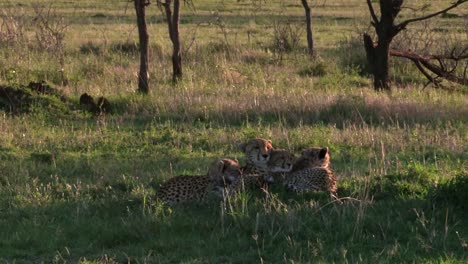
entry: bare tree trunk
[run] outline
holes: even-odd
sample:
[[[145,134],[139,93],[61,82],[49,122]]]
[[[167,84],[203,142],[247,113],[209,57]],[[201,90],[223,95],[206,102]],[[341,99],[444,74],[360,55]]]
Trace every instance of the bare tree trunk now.
[[[138,91],[147,94],[149,91],[149,84],[148,86],[149,78],[149,71],[148,73],[149,63],[149,35],[147,29],[145,14],[145,7],[150,4],[144,0],[134,0],[136,13],[137,17],[137,22],[139,35],[140,57],[140,68],[138,78]]]
[[[307,35],[308,51],[310,56],[314,56],[314,48],[312,31],[311,18],[311,10],[308,4],[307,0],[301,0],[303,6],[305,11],[306,21],[306,29]]]
[[[173,65],[173,81],[176,82],[182,79],[182,59],[181,50],[179,29],[180,19],[180,0],[174,0],[174,13],[172,13],[171,4],[172,0],[166,0],[166,2],[161,4],[165,7],[164,8],[166,13],[166,17],[167,21],[169,34],[173,47],[172,61]]]
[[[377,45],[374,45],[371,37],[366,33],[363,34],[366,52],[369,65],[374,78],[374,89],[378,91],[383,90],[390,90],[389,69],[389,54],[390,44],[394,37],[398,32],[394,25],[394,21],[400,11],[403,0],[380,0],[380,5],[381,15],[380,22],[377,18],[370,2],[370,0],[367,0],[378,38]]]
[[[380,41],[376,47],[371,37],[365,32],[363,36],[364,40],[364,44],[366,52],[368,63],[371,71],[373,75],[374,79],[373,85],[375,90],[390,90],[389,79],[389,47],[390,43],[389,40]]]
[[[176,82],[180,79],[182,78],[182,60],[180,40],[179,30],[180,14],[180,0],[174,0],[174,10],[172,26],[173,36],[174,36],[173,43],[173,53],[172,57],[173,65],[173,81]]]

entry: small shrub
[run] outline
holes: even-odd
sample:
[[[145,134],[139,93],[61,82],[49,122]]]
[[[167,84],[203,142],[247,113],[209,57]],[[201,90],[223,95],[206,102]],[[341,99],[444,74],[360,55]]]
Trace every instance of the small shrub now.
[[[444,13],[440,16],[443,18],[458,18],[459,16],[457,14],[445,12],[446,13]]]
[[[210,53],[227,53],[233,48],[229,45],[224,44],[226,43],[215,42],[209,42],[203,49],[207,50],[209,54]]]
[[[106,14],[102,13],[97,13],[91,16],[94,18],[105,18],[108,16]]]
[[[433,201],[438,201],[445,202],[460,208],[464,210],[468,210],[468,203],[467,205],[468,197],[468,175],[463,173],[456,176],[447,182],[439,185],[438,187],[434,189],[432,197]]]
[[[432,176],[426,169],[416,166],[411,166],[403,173],[387,175],[375,178],[371,184],[369,189],[370,195],[377,199],[390,198],[403,198],[422,199],[428,195],[430,190],[435,186],[435,182],[432,180]]]
[[[273,48],[279,52],[289,52],[294,50],[298,48],[301,38],[303,34],[303,27],[304,26],[289,22],[284,23],[274,22],[274,39]]]
[[[357,72],[361,75],[369,75],[371,72],[367,62],[367,59],[363,43],[360,37],[356,36],[352,36],[338,42],[337,47],[337,52],[339,60],[339,63],[343,69],[352,69],[354,70],[357,69]]]
[[[110,45],[110,49],[112,52],[116,52],[131,55],[140,53],[139,52],[139,47],[138,43],[134,42],[128,42],[124,43],[114,43]]]
[[[255,64],[266,65],[271,63],[275,60],[274,59],[270,54],[257,50],[248,50],[242,53],[242,60],[247,63],[250,64]]]
[[[101,53],[101,46],[90,41],[88,41],[88,42],[80,46],[80,52],[84,54],[91,54],[100,55]]]
[[[322,60],[318,59],[307,65],[303,67],[303,68],[299,70],[298,74],[301,76],[316,76],[318,77],[326,75],[328,71],[328,65]]]

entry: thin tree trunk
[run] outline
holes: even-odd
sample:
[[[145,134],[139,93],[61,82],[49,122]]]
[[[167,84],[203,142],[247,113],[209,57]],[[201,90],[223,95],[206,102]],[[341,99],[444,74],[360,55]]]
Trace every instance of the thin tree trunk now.
[[[311,18],[311,10],[308,4],[307,0],[301,0],[303,6],[305,11],[306,21],[307,42],[308,44],[308,52],[310,56],[314,56],[314,48],[312,31]]]
[[[148,86],[149,79],[148,64],[149,58],[148,60],[149,52],[149,35],[147,29],[146,21],[145,16],[145,8],[148,3],[144,0],[134,0],[136,13],[137,17],[137,21],[139,37],[140,55],[140,68],[138,78],[138,91],[147,94],[149,91],[149,84]]]
[[[182,60],[180,40],[179,32],[180,12],[180,0],[174,0],[174,10],[172,26],[173,36],[173,53],[172,57],[173,65],[173,81],[176,82],[182,78]]]
[[[174,13],[172,13],[171,6],[172,0],[167,0],[163,5],[165,9],[168,28],[170,38],[173,45],[172,64],[173,62],[173,81],[175,82],[179,81],[182,77],[182,60],[180,40],[179,30],[180,18],[180,0],[174,0]]]

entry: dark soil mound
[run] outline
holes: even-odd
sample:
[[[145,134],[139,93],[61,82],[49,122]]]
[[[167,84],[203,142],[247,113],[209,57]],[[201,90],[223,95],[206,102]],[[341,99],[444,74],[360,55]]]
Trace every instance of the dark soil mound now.
[[[79,102],[81,107],[75,105],[62,93],[57,89],[44,82],[31,82],[26,86],[22,85],[16,86],[4,86],[0,85],[0,110],[15,114],[26,113],[36,109],[45,110],[54,113],[66,113],[72,110],[76,110],[80,108],[85,111],[93,113],[95,115],[100,115],[111,112],[111,105],[108,99],[104,97],[100,97],[96,100],[91,96],[85,93],[81,96]]]
[[[25,86],[0,86],[0,110],[2,110],[13,113],[20,113],[29,112],[36,107],[64,111],[68,109],[67,105],[69,102],[65,96],[61,92],[54,88],[43,82],[39,83],[32,82]]]

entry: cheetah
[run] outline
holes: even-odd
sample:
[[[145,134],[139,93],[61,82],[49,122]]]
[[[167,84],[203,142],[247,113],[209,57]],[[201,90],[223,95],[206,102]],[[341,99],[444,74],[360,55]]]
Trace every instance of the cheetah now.
[[[317,191],[324,191],[329,192],[332,196],[336,196],[337,186],[337,182],[336,178],[334,174],[329,168],[325,167],[314,167],[312,168],[307,168],[296,172],[292,172],[283,179],[283,185],[288,189],[296,192]]]
[[[293,154],[289,151],[281,149],[273,149],[270,153],[270,157],[267,163],[259,166],[255,167],[255,173],[247,173],[243,172],[242,179],[244,187],[251,188],[251,187],[258,188],[266,188],[270,184],[276,182],[282,173],[287,173],[291,171],[293,167],[293,163],[295,158]]]
[[[214,161],[211,165],[207,175],[201,176],[190,176],[184,175],[174,177],[161,184],[158,193],[158,198],[169,205],[187,201],[202,200],[211,193],[215,194],[222,197],[226,194],[233,193],[235,186],[237,186],[241,175],[240,166],[237,161],[229,159],[223,159]]]
[[[330,156],[328,147],[323,148],[317,147],[312,147],[303,150],[300,157],[296,160],[293,166],[293,173],[307,168],[320,167],[329,168],[330,160]]]
[[[273,148],[271,140],[264,139],[260,138],[255,138],[243,143],[242,142],[239,146],[243,153],[244,152],[246,159],[246,165],[242,168],[244,173],[258,173],[257,168],[266,166],[266,165],[270,158],[270,153]]]

